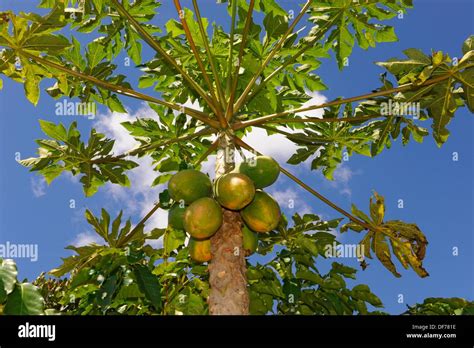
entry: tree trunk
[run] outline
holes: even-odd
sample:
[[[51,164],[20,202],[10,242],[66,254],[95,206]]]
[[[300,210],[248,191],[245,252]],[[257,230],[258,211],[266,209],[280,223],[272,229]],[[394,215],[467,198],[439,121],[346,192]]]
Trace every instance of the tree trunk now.
[[[239,213],[232,211],[223,208],[223,223],[221,227],[211,239],[211,245],[212,259],[209,265],[210,282],[209,311],[211,315],[245,315],[249,314],[249,296],[247,287],[246,264],[245,253],[242,246],[242,221]],[[216,178],[231,171],[234,166],[234,148],[229,138],[223,135],[219,141],[219,147],[216,160]]]

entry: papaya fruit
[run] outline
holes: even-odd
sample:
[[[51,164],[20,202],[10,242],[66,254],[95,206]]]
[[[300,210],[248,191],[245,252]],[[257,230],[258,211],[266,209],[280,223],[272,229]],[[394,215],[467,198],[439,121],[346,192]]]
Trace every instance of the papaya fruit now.
[[[178,204],[174,204],[170,209],[168,213],[168,224],[173,228],[179,230],[184,230],[184,213],[186,209],[186,207],[180,207],[180,205]]]
[[[239,210],[243,208],[253,200],[255,193],[255,187],[251,179],[244,174],[238,173],[228,173],[218,178],[215,186],[216,196],[216,200],[224,207],[231,210]]]
[[[256,233],[251,230],[245,225],[244,225],[242,229],[243,241],[243,249],[247,251],[249,255],[254,253],[257,249],[258,245],[258,237]]]
[[[197,262],[201,263],[210,261],[212,259],[211,248],[211,243],[209,239],[201,240],[197,240],[193,238],[190,238],[188,246],[189,248],[189,252],[192,259]]]
[[[280,168],[278,163],[272,158],[268,156],[257,156],[251,161],[245,161],[241,162],[236,170],[238,172],[246,175],[253,181],[256,188],[261,189],[267,187],[271,185],[278,179],[280,172]]]
[[[258,190],[255,195],[254,200],[248,205],[240,211],[241,216],[248,227],[255,232],[264,233],[268,232],[277,227],[281,217],[281,212],[278,203],[268,194],[262,191]]]
[[[187,207],[184,213],[184,228],[193,238],[201,240],[208,238],[215,234],[222,224],[223,218],[221,207],[213,198],[203,197],[195,201]]]
[[[186,169],[188,170],[183,170],[173,175],[169,181],[168,186],[169,193],[172,199],[178,202],[183,200],[186,204],[190,204],[200,198],[205,197],[210,197],[212,194],[212,185],[208,175],[193,169]]]

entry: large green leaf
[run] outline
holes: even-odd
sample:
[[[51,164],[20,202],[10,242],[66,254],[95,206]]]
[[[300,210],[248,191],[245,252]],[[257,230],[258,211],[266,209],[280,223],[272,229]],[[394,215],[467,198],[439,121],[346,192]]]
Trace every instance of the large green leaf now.
[[[65,49],[69,47],[70,43],[68,39],[63,36],[59,35],[58,36],[49,34],[43,34],[41,35],[36,35],[25,41],[22,46],[24,50],[37,51],[41,51],[41,52],[45,51],[49,53],[56,53]]]
[[[295,165],[304,161],[312,156],[316,157],[312,160],[311,167],[312,170],[322,170],[323,174],[329,179],[333,180],[333,174],[336,169],[342,162],[345,151],[349,156],[355,153],[367,156],[371,156],[370,145],[374,138],[374,130],[373,126],[355,126],[348,122],[318,122],[316,123],[309,123],[306,125],[303,133],[298,132],[287,135],[287,138],[302,147],[288,160],[288,163]],[[333,118],[338,117],[342,106],[331,108],[325,111],[323,118]]]
[[[472,69],[473,61],[470,57],[474,54],[474,51],[466,51],[459,64],[452,61],[448,55],[440,51],[434,51],[431,57],[414,48],[403,51],[408,59],[401,59],[393,58],[386,62],[378,62],[377,64],[385,68],[396,77],[399,84],[411,83],[415,85],[422,84],[428,80],[448,76],[436,84],[415,88],[396,96],[396,103],[418,104],[419,108],[426,111],[428,115],[433,121],[432,127],[435,140],[439,147],[447,141],[449,134],[447,127],[454,115],[456,110],[465,103],[470,109],[472,105],[473,74]],[[404,144],[409,131],[414,136],[415,140],[419,140],[420,130],[411,122],[408,127],[404,129]],[[470,45],[465,45],[463,49],[467,49]],[[423,114],[415,116],[423,118]],[[462,88],[455,88],[460,84]]]
[[[88,197],[96,193],[98,189],[108,181],[123,186],[129,186],[130,182],[124,171],[137,167],[136,163],[122,158],[112,156],[114,141],[108,138],[92,129],[87,143],[81,141],[81,135],[77,128],[77,123],[73,122],[68,129],[62,124],[57,125],[51,122],[40,120],[40,124],[42,131],[52,139],[36,140],[40,146],[38,150],[39,158],[28,158],[18,162],[23,165],[29,167],[31,171],[38,171],[50,183],[64,171],[69,171],[74,175],[82,174],[80,181],[83,185],[84,192]]]
[[[185,240],[186,238],[186,234],[185,232],[181,230],[177,230],[172,228],[168,228],[164,235],[164,249],[166,254],[169,255],[180,246],[184,245]]]
[[[393,1],[388,0],[382,1],[371,0],[360,2],[355,2],[351,0],[317,0],[313,2],[310,14],[310,21],[319,26],[313,31],[317,35],[321,29],[333,28],[327,38],[327,43],[333,46],[340,69],[344,67],[346,60],[351,54],[356,40],[359,46],[366,50],[369,47],[374,47],[376,43],[397,41],[397,37],[394,32],[393,27],[379,23],[382,21],[391,19],[405,12],[407,8],[412,7],[411,1],[405,1],[401,0]]]
[[[190,287],[188,287],[178,295],[173,302],[175,310],[174,314],[195,315],[201,315],[206,314],[206,306],[205,299],[201,296],[193,293]]]
[[[4,259],[6,260],[0,258],[0,304],[4,302],[7,296],[14,290],[17,280],[17,276],[18,272],[17,269],[16,264],[13,260],[9,259]]]
[[[367,285],[363,284],[355,286],[352,290],[352,297],[365,301],[376,307],[383,307],[381,300],[375,295],[371,293],[370,289]]]
[[[146,267],[142,265],[134,265],[134,273],[139,287],[142,292],[155,308],[158,312],[162,308],[161,291],[161,286],[157,277]]]
[[[37,287],[31,284],[27,283],[17,283],[12,293],[8,296],[7,301],[4,308],[4,314],[9,315],[40,315],[44,314],[44,300],[39,291]]]

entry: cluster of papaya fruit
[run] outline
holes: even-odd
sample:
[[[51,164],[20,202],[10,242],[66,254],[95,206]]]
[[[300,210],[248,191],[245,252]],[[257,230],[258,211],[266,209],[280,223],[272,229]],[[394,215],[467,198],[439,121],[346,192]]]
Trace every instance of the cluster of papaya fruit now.
[[[280,205],[268,194],[261,189],[271,185],[277,180],[280,170],[278,163],[272,158],[267,156],[258,156],[249,161],[241,162],[234,171],[220,176],[212,183],[207,175],[194,169],[183,170],[173,175],[169,182],[168,189],[171,197],[175,202],[169,211],[169,225],[175,229],[185,230],[190,236],[188,245],[191,258],[198,262],[207,262],[212,258],[210,238],[218,231],[223,222],[223,215],[222,208],[239,212],[244,223],[242,231],[243,237],[243,248],[250,254],[256,251],[258,242],[257,233],[266,233],[277,227],[281,217]]]

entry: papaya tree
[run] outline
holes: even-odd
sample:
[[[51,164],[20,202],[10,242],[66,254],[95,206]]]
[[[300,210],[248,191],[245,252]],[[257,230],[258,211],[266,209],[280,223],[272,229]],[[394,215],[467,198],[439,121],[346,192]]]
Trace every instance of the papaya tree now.
[[[265,156],[242,139],[257,127],[270,134],[281,134],[299,147],[287,162],[292,166],[310,160],[312,168],[331,180],[344,155],[378,156],[396,140],[421,142],[431,133],[423,124],[430,124],[432,136],[439,147],[450,137],[447,127],[459,107],[474,108],[474,37],[460,44],[459,60],[441,51],[423,52],[417,49],[404,50],[404,56],[377,63],[384,71],[373,91],[314,105],[307,105],[312,93],[327,88],[317,73],[322,59],[334,56],[342,70],[356,45],[366,50],[380,43],[397,41],[395,30],[385,22],[412,9],[412,0],[309,0],[298,3],[298,11],[285,11],[276,0],[221,0],[229,15],[229,30],[202,17],[197,0],[184,7],[179,0],[173,0],[177,15],[160,28],[155,23],[160,3],[153,0],[42,0],[39,5],[48,14],[2,12],[0,18],[1,74],[24,85],[25,97],[35,105],[39,102],[40,84],[49,84],[46,91],[52,98],[69,98],[102,105],[114,112],[124,113],[127,97],[147,102],[156,116],[122,123],[130,134],[140,145],[123,153],[114,153],[114,141],[92,128],[86,141],[74,121],[69,126],[40,120],[40,126],[47,138],[38,140],[38,156],[19,161],[51,182],[65,171],[79,177],[86,197],[93,196],[106,182],[124,186],[131,185],[126,173],[138,166],[137,159],[147,155],[153,159],[157,176],[154,185],[166,184],[174,173],[200,169],[204,161],[215,154],[215,179],[238,172],[243,164]],[[363,233],[360,243],[367,258],[377,258],[394,276],[400,277],[394,260],[423,277],[429,276],[423,265],[428,240],[416,224],[386,219],[384,197],[376,193],[370,198],[368,214],[353,205],[351,211],[339,206],[278,163],[275,169],[344,217],[324,222],[317,214],[294,215],[291,222],[283,215],[272,229],[258,234],[257,254],[273,256],[266,264],[251,264],[244,244],[246,228],[242,221],[243,214],[221,206],[222,218],[209,242],[211,259],[204,265],[190,258],[185,228],[172,223],[163,230],[146,223],[158,209],[176,209],[177,200],[171,189],[164,189],[151,211],[133,227],[129,220],[122,224],[122,212],[114,219],[103,209],[100,218],[87,209],[85,218],[107,244],[70,247],[75,253],[49,273],[59,278],[69,274],[69,279],[57,282],[40,277],[35,284],[48,296],[51,309],[74,313],[183,314],[339,314],[368,313],[368,305],[382,307],[381,301],[363,283],[349,290],[343,278],[355,278],[356,269],[334,262],[328,274],[321,274],[315,266],[316,257],[325,257],[325,246],[337,243],[333,231]],[[116,63],[126,55],[142,73],[137,86],[132,86]],[[417,118],[406,107],[393,114],[383,110],[390,103],[403,106],[419,105]],[[152,239],[163,239],[163,247],[153,248],[146,241]],[[307,116],[313,110],[322,110],[322,117]],[[226,187],[224,181],[216,181],[211,188]],[[59,296],[47,294],[52,287]],[[423,312],[415,306],[410,312]]]

